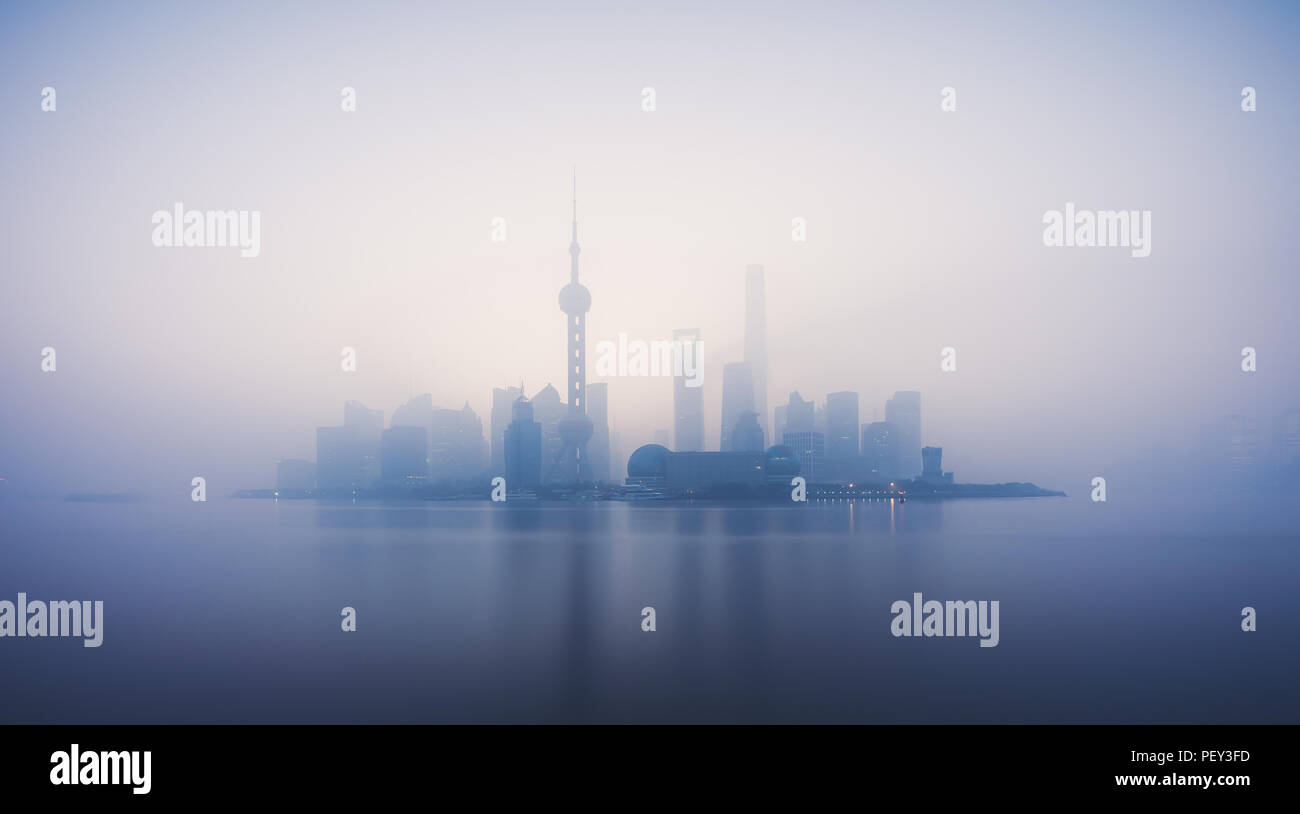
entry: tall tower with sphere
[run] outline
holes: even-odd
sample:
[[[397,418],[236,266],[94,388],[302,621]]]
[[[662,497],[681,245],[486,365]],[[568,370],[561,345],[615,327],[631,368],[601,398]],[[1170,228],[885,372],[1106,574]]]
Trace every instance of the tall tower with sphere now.
[[[576,171],[574,181],[572,235],[569,251],[571,256],[571,280],[559,293],[559,307],[566,317],[568,388],[568,412],[558,425],[562,446],[548,475],[548,482],[560,484],[577,484],[592,480],[592,472],[587,457],[587,444],[593,433],[593,425],[586,412],[586,358],[585,315],[591,306],[591,294],[579,281],[579,246],[577,238],[576,203]]]

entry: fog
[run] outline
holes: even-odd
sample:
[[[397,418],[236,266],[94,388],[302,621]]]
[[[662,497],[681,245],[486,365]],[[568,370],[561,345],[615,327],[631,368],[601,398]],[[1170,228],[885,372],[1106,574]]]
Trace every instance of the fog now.
[[[1115,2],[1085,10],[1054,4],[433,4],[417,10],[381,4],[216,4],[200,11],[158,3],[128,7],[43,5],[0,11],[0,239],[0,477],[18,491],[188,493],[191,476],[203,475],[214,493],[273,484],[276,459],[315,457],[315,427],[339,423],[349,398],[385,412],[423,391],[445,408],[469,404],[488,425],[492,387],[523,384],[530,395],[550,381],[563,392],[565,329],[556,294],[568,280],[571,182],[576,168],[581,278],[592,294],[586,340],[668,340],[677,327],[702,331],[707,442],[718,444],[722,364],[742,359],[745,265],[766,267],[770,410],[795,390],[821,404],[829,391],[857,390],[864,424],[896,389],[923,392],[923,442],[941,446],[959,481],[1027,481],[1078,493],[1096,473],[1162,473],[1152,449],[1195,450],[1203,424],[1233,412],[1256,417],[1265,441],[1277,413],[1298,406],[1295,244],[1297,71],[1297,11]],[[261,211],[260,254],[245,259],[236,248],[155,248],[150,217],[179,203],[190,209]],[[1151,211],[1151,256],[1137,259],[1125,248],[1044,246],[1043,214],[1070,203],[1081,209]],[[624,455],[673,423],[671,379],[610,378],[610,415]],[[341,348],[357,350],[357,372],[340,370]],[[1242,87],[1257,89],[1258,110],[1242,112]],[[942,348],[956,349],[957,371],[940,371]],[[57,349],[57,371],[42,371],[42,348]],[[57,111],[40,109],[45,86],[57,89]],[[1245,346],[1257,349],[1257,371],[1240,369]],[[940,111],[942,88],[956,90],[956,111]],[[356,112],[340,110],[343,87],[355,88]],[[807,242],[791,240],[794,217],[806,219]],[[507,240],[492,242],[492,219],[505,218]],[[655,110],[642,110],[644,87],[654,88]]]

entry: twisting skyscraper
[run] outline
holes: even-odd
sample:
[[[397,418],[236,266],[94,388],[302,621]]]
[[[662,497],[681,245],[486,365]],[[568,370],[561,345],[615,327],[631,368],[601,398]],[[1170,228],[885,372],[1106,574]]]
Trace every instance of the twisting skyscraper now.
[[[588,462],[586,445],[593,433],[593,425],[586,413],[585,315],[591,304],[591,293],[579,281],[579,246],[577,238],[576,205],[576,176],[575,172],[573,203],[572,237],[569,250],[571,257],[571,281],[560,290],[559,305],[566,316],[568,387],[568,411],[559,424],[562,447],[548,476],[548,481],[577,484],[592,479],[592,471]]]

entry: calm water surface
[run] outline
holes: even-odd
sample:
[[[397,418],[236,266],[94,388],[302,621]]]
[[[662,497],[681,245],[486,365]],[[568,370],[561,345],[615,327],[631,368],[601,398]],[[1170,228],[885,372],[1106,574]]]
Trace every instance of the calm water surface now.
[[[835,503],[775,507],[641,504],[507,505],[476,503],[331,504],[300,501],[81,503],[8,499],[0,503],[0,599],[103,599],[104,644],[89,650],[74,639],[0,638],[0,722],[1300,722],[1300,603],[1296,592],[1300,563],[1295,510],[1270,501],[1095,504],[1079,498]],[[1000,645],[982,649],[975,638],[893,638],[889,605],[918,591],[928,599],[1000,601]],[[1242,607],[1257,608],[1259,631],[1240,631]],[[340,609],[357,609],[357,632],[340,631]],[[657,631],[641,631],[641,608],[656,608]]]

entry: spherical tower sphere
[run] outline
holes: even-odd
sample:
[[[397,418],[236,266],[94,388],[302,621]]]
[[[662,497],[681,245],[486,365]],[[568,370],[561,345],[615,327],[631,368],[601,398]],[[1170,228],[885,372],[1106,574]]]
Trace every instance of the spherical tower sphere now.
[[[575,316],[583,314],[590,310],[591,302],[591,295],[587,288],[581,284],[571,282],[562,288],[559,295],[559,305],[562,311],[571,316]]]

